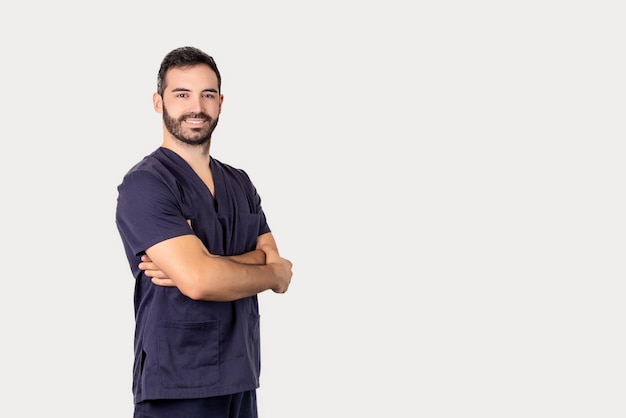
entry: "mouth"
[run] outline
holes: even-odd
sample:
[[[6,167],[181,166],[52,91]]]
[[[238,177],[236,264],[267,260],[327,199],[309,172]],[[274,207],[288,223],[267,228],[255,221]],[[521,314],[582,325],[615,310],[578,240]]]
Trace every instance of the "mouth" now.
[[[184,121],[190,125],[199,126],[207,122],[207,120],[203,118],[185,118]]]

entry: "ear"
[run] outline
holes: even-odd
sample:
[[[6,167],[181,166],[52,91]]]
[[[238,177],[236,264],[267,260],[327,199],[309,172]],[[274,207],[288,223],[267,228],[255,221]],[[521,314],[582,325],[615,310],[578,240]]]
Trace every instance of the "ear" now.
[[[224,97],[223,94],[221,94],[219,100],[219,107],[218,112],[221,114],[223,102],[224,101]]]
[[[157,93],[154,93],[153,96],[153,102],[154,110],[158,113],[162,113],[163,107],[163,101],[162,96]]]

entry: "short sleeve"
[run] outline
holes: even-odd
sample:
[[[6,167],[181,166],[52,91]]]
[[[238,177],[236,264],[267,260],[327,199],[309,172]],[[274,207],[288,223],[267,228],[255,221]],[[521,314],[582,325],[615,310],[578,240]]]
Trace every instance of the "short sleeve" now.
[[[118,188],[118,196],[116,212],[116,223],[121,236],[127,247],[135,256],[142,254],[146,249],[160,242],[174,237],[193,233],[184,216],[175,190],[157,175],[148,171],[135,171],[126,175]]]

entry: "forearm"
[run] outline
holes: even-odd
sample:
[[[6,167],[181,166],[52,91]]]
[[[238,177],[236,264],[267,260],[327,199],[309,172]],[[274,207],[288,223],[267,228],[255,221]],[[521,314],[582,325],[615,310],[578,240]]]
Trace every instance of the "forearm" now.
[[[239,256],[225,257],[211,255],[195,235],[179,236],[159,243],[146,250],[147,259],[140,266],[156,285],[175,286],[184,294],[193,299],[211,301],[230,301],[254,295],[269,289],[277,293],[284,293],[288,288],[292,274],[290,261],[279,256],[275,246],[269,245],[267,240],[271,241],[271,234],[266,234],[259,239],[261,245],[257,245],[257,249]]]
[[[257,249],[250,252],[238,255],[232,256],[227,256],[223,258],[225,258],[235,262],[241,263],[242,264],[261,265],[265,264],[265,252]]]
[[[230,301],[252,296],[267,290],[280,286],[279,272],[271,265],[245,263],[233,260],[232,257],[213,257],[196,266],[195,271],[190,274],[183,283],[177,283],[180,290],[192,299],[210,301]],[[247,257],[240,257],[248,260],[255,257],[251,254]]]
[[[262,265],[266,263],[267,253],[272,252],[278,253],[277,247],[274,239],[271,233],[262,234],[258,239],[256,249],[246,253],[234,256],[227,256],[226,258],[233,261],[245,264]]]

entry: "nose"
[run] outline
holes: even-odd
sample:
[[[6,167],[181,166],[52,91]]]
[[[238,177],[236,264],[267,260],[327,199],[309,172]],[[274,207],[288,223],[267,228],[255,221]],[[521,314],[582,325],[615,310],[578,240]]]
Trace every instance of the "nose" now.
[[[188,112],[194,113],[198,113],[202,112],[202,104],[201,97],[199,96],[192,96],[188,102]]]

